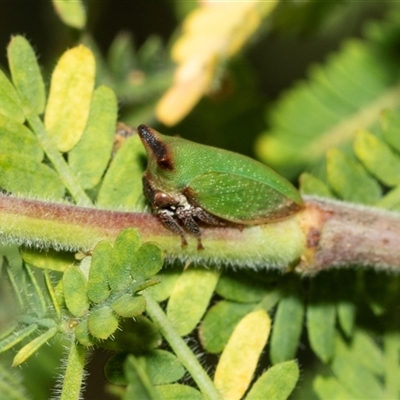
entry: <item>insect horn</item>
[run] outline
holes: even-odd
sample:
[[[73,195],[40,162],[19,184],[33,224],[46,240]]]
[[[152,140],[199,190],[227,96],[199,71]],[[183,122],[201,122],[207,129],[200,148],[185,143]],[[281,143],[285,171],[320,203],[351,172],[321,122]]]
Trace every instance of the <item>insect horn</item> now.
[[[174,170],[172,159],[167,146],[160,138],[158,133],[153,129],[143,124],[138,126],[138,133],[144,145],[149,157],[155,157],[157,164],[161,169],[170,170]]]

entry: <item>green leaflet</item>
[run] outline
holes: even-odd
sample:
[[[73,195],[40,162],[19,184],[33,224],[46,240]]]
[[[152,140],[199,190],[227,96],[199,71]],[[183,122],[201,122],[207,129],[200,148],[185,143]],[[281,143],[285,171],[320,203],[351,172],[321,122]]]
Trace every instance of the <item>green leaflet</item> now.
[[[289,281],[280,301],[275,314],[270,347],[270,355],[272,363],[275,364],[293,359],[296,354],[300,337],[303,327],[304,309],[304,305],[299,293],[299,289],[295,281]]]
[[[63,287],[65,299],[66,304],[69,310],[74,316],[79,317],[84,315],[88,311],[89,307],[89,300],[87,296],[87,281],[84,275],[79,268],[74,266],[70,266],[65,270],[63,277]]]
[[[0,138],[2,145],[2,153],[18,153],[28,155],[39,162],[43,160],[43,151],[38,141],[33,132],[23,125],[18,122],[16,122],[12,119],[0,114]]]
[[[283,400],[287,399],[293,390],[299,378],[299,368],[296,362],[292,360],[275,365],[267,370],[254,384],[245,399],[248,400],[270,399],[279,400]]]
[[[36,57],[33,49],[25,38],[21,36],[13,36],[8,46],[7,51],[9,66],[13,82],[22,100],[22,105],[25,115],[31,114],[42,114],[44,110],[46,100],[44,83]]]
[[[357,285],[357,276],[355,271],[349,270],[342,270],[339,272],[334,274],[334,287],[338,322],[346,337],[351,337],[354,331],[357,308],[356,305],[356,300],[358,296]]]
[[[134,229],[126,229],[119,234],[115,242],[111,257],[110,263],[108,265],[108,277],[110,288],[113,290],[120,290],[128,286],[132,280],[131,273],[132,259],[142,243],[138,232]]]
[[[107,273],[109,266],[112,249],[112,245],[106,241],[102,241],[97,244],[93,252],[88,280],[88,296],[90,300],[95,303],[99,303],[107,299],[110,293],[110,290],[108,284]]]
[[[20,254],[17,246],[8,246],[0,245],[0,253],[2,257],[2,261],[0,265],[1,270],[5,272],[10,284],[10,287],[15,294],[15,306],[18,311],[24,308],[24,306],[26,299],[25,295],[29,292],[26,289],[26,278],[23,267],[23,261]]]
[[[299,179],[301,190],[300,188],[301,195],[313,195],[323,197],[330,198],[334,197],[328,185],[321,180],[306,172],[301,174]]]
[[[171,267],[162,269],[156,276],[160,279],[160,283],[148,289],[151,294],[153,299],[158,302],[161,302],[167,299],[171,294],[177,280],[181,274],[181,269],[178,265],[174,267]]]
[[[39,251],[35,249],[24,247],[20,249],[23,260],[27,263],[36,267],[53,271],[58,271],[62,272],[75,261],[73,256],[71,253],[67,252],[56,251],[52,249],[48,249],[43,251]]]
[[[185,374],[185,370],[175,355],[168,351],[155,349],[157,350],[151,350],[139,357],[146,362],[146,371],[150,380],[153,385],[165,385],[176,381],[182,378]],[[124,353],[118,353],[110,357],[105,367],[105,374],[108,380],[113,383],[119,385],[126,385],[127,381],[123,373],[123,365],[129,353],[122,352]]]
[[[97,342],[96,338],[91,335],[88,328],[88,317],[87,316],[83,318],[82,318],[76,327],[74,332],[77,340],[81,345],[91,347],[89,346],[94,346]]]
[[[170,383],[174,382],[182,378],[185,374],[185,370],[180,362],[176,356],[170,352],[163,350],[153,350],[144,356],[146,360],[146,362],[148,373],[154,385],[158,385]]]
[[[25,119],[22,103],[15,89],[8,79],[5,75],[3,71],[0,70],[0,114],[8,119],[22,124]]]
[[[124,375],[123,370],[123,366],[125,359],[126,361],[127,353],[122,352],[111,355],[104,367],[104,374],[107,380],[113,384],[120,385],[126,385],[127,381]]]
[[[398,377],[400,372],[400,368],[398,356],[400,349],[400,335],[398,330],[389,330],[384,333],[383,344],[384,348],[383,355],[384,366],[385,376],[385,390],[388,398],[396,398],[400,391],[400,386]]]
[[[93,336],[100,339],[106,339],[115,332],[118,327],[118,317],[111,307],[107,306],[103,306],[90,312],[87,325],[89,333]]]
[[[205,349],[211,353],[218,353],[222,351],[228,341],[230,336],[238,322],[247,314],[253,310],[262,309],[268,313],[274,307],[281,297],[281,293],[279,289],[268,288],[268,282],[261,282],[251,279],[248,275],[238,272],[236,275],[238,281],[234,281],[235,274],[223,274],[219,281],[220,284],[224,276],[230,277],[220,288],[225,287],[218,293],[226,297],[230,297],[232,301],[222,300],[211,307],[207,312],[199,328],[199,337]],[[263,288],[262,297],[259,296],[258,285]],[[245,294],[253,291],[253,287],[255,290],[254,297]],[[250,298],[257,302],[249,302]],[[229,295],[230,288],[232,296]],[[247,289],[251,286],[252,290]],[[241,281],[242,285],[238,285]]]
[[[340,400],[344,399],[353,400],[358,400],[358,397],[356,397],[351,394],[347,390],[338,380],[333,377],[325,377],[319,374],[314,380],[313,387],[320,399],[325,400]]]
[[[29,300],[30,306],[35,312],[37,316],[41,317],[45,316],[47,306],[45,297],[43,292],[43,288],[39,282],[38,278],[37,278],[32,269],[29,265],[25,264],[24,267],[24,271],[26,275],[26,283],[27,287],[31,287]]]
[[[44,277],[45,283],[49,296],[49,301],[52,305],[54,308],[55,313],[57,317],[57,321],[61,321],[61,305],[64,305],[65,303],[64,299],[61,295],[58,287],[62,285],[62,281],[60,280],[57,285],[53,284],[50,274],[49,270],[44,270]]]
[[[152,277],[162,268],[163,264],[163,252],[161,248],[155,243],[143,243],[137,250],[132,257],[131,262],[131,274],[134,280],[139,281],[143,281]]]
[[[371,399],[379,399],[383,398],[383,388],[379,379],[367,368],[358,361],[358,356],[361,356],[361,352],[365,354],[365,350],[361,349],[357,352],[351,351],[341,339],[337,336],[335,351],[335,355],[331,363],[331,368],[341,384],[356,398]]]
[[[309,302],[307,308],[307,322],[308,336],[311,347],[316,355],[323,361],[327,362],[332,358],[334,351],[335,321],[336,323],[336,309],[334,301],[332,283],[332,278],[331,274],[321,272],[319,275],[315,276],[311,282]]]
[[[53,5],[56,11],[60,18],[65,24],[74,28],[81,29],[85,27],[86,21],[86,12],[85,8],[83,4],[80,0],[52,0]]]
[[[110,46],[107,56],[108,65],[110,69],[112,75],[116,80],[121,81],[131,72],[134,67],[138,62],[137,56],[135,53],[133,40],[132,35],[126,32],[124,32],[116,35],[113,41]],[[124,90],[121,86],[120,90]]]
[[[368,171],[384,184],[390,187],[400,184],[400,157],[393,152],[387,144],[380,140],[374,135],[364,130],[361,130],[357,132],[354,143],[354,151],[359,160],[360,160]]]
[[[357,356],[357,362],[365,367],[376,376],[383,376],[384,372],[384,355],[382,350],[369,334],[361,329],[358,329],[354,334],[352,341],[352,346],[353,354]]]
[[[53,145],[53,143],[48,134],[42,122],[38,116],[28,116],[29,122],[36,134],[49,160],[59,175],[60,179],[68,190],[72,197],[78,204],[87,206],[91,204],[91,201],[80,185],[76,176],[72,174],[65,159]]]
[[[381,197],[381,189],[379,185],[365,170],[357,161],[353,160],[348,156],[336,149],[331,149],[327,154],[327,173],[329,184],[338,196],[343,200],[365,204],[373,204]]]
[[[88,120],[82,136],[76,146],[69,152],[68,161],[72,171],[76,174],[83,188],[88,189],[92,188],[97,185],[100,181],[109,161],[113,145],[117,114],[117,102],[114,92],[110,89],[104,86],[99,86],[93,93]]]
[[[65,190],[57,173],[52,169],[46,165],[41,163],[28,155],[17,153],[2,153],[0,156],[0,187],[11,192],[34,196],[46,197],[55,199],[59,199],[63,197]]]
[[[223,300],[212,306],[207,312],[201,323],[199,330],[199,337],[203,347],[210,353],[221,353],[238,322],[254,308],[254,304],[249,303],[245,304],[227,301]]]
[[[44,122],[46,129],[56,145],[59,151],[66,152],[70,150],[75,146],[82,136],[89,117],[90,108],[95,76],[95,61],[93,55],[89,49],[81,45],[67,51],[62,55],[53,72],[48,101],[46,107]]]
[[[210,301],[219,278],[219,273],[214,271],[197,268],[190,268],[183,272],[176,282],[168,302],[167,311],[167,315],[177,332],[182,336],[186,335],[192,331],[197,325],[204,314]]]
[[[256,279],[247,274],[243,271],[227,271],[222,274],[218,282],[216,289],[216,293],[228,300],[243,303],[254,303],[261,300],[270,290],[268,283],[259,279]],[[252,290],[247,290],[250,286]]]
[[[257,305],[256,308],[261,308],[268,312],[270,312],[276,305],[278,303],[282,296],[282,294],[278,287],[269,291],[261,300]]]
[[[122,317],[127,318],[133,318],[143,313],[146,307],[146,303],[145,299],[141,296],[133,296],[130,294],[124,294],[118,298],[118,299],[111,303],[111,307],[114,312]]]
[[[143,171],[140,167],[140,159],[145,155],[143,147],[138,136],[133,136],[125,142],[112,161],[103,180],[97,199],[97,203],[99,207],[112,208],[124,207],[125,209],[136,210],[142,210],[144,199],[142,192],[141,176]]]
[[[155,400],[161,399],[161,398],[156,391],[152,385],[147,372],[145,359],[141,358],[137,358],[130,354],[126,360],[124,366],[125,374],[127,378],[128,384],[126,392],[123,398],[127,400],[132,399]]]
[[[381,120],[382,130],[383,136],[386,142],[398,152],[400,152],[400,137],[398,133],[400,124],[400,114],[397,109],[397,111],[387,109],[382,112]]]
[[[0,352],[3,352],[11,348],[22,341],[24,339],[30,335],[38,329],[38,325],[37,324],[33,324],[19,330],[16,330],[9,336],[0,341]]]

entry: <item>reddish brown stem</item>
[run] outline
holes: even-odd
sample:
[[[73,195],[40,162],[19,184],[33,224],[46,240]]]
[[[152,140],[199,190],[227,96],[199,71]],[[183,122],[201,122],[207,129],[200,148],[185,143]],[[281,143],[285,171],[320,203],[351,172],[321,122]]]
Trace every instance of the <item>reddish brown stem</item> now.
[[[234,225],[223,227],[202,227],[202,236],[205,249],[198,252],[195,243],[195,238],[187,234],[188,245],[181,249],[181,241],[179,237],[166,229],[157,218],[148,213],[133,213],[81,207],[0,195],[0,235],[4,243],[17,243],[71,250],[90,250],[101,240],[113,240],[123,228],[136,227],[145,241],[157,241],[164,248],[167,259],[189,260],[210,265],[234,265],[244,268],[267,268],[271,267],[285,270],[290,266],[296,266],[297,271],[308,273],[339,266],[371,266],[379,268],[396,269],[400,267],[400,215],[375,208],[354,205],[342,202],[306,197],[304,210],[290,218],[277,222],[257,226],[241,228]]]
[[[350,204],[342,202],[307,197],[305,210],[302,217],[302,226],[307,235],[307,249],[299,266],[300,270],[304,272],[316,271],[337,266],[370,266],[382,268],[396,269],[400,267],[400,215],[371,207]]]

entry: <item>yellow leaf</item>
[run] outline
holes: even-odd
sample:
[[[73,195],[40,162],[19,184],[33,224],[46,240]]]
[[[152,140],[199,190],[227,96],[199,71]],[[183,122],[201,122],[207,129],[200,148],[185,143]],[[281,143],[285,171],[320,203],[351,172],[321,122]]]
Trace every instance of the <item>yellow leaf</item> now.
[[[57,334],[57,327],[52,327],[47,331],[37,337],[27,344],[21,349],[18,352],[15,356],[13,360],[12,366],[17,366],[24,362],[44,344],[54,336]]]
[[[250,313],[243,318],[236,327],[229,340],[222,354],[217,367],[214,378],[214,382],[217,388],[220,392],[224,400],[240,400],[250,385],[260,355],[266,343],[270,333],[271,321],[269,316],[264,310],[260,309]]]
[[[275,7],[277,0],[266,2],[249,1],[237,2],[217,2],[209,3],[195,10],[186,18],[182,29],[183,33],[172,48],[172,58],[178,64],[174,78],[173,85],[160,100],[156,109],[156,114],[160,121],[167,125],[174,125],[186,116],[204,94],[210,91],[216,70],[221,62],[237,53],[261,24],[261,20]]]
[[[51,83],[49,98],[45,115],[45,125],[49,133],[60,151],[66,152],[73,148],[82,136],[88,119],[95,77],[95,60],[93,54],[87,47],[80,45],[65,52],[60,59],[53,73]]]
[[[52,0],[53,5],[56,11],[60,18],[65,24],[78,29],[83,29],[86,23],[86,11],[83,4],[80,0]]]
[[[189,113],[203,95],[205,91],[210,85],[213,75],[213,70],[212,65],[204,66],[200,63],[194,63],[183,65],[176,70],[175,77],[176,84],[169,89],[160,100],[156,107],[156,113],[160,121],[169,126],[173,125]],[[206,67],[209,71],[204,71]]]

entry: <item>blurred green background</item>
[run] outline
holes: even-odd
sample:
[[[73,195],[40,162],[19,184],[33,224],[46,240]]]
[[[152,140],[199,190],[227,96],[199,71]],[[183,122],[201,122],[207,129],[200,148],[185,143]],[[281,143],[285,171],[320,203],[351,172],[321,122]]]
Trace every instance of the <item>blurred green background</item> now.
[[[169,128],[157,125],[158,129],[165,133],[177,134],[204,143],[229,149],[254,156],[254,139],[269,126],[265,117],[268,107],[287,89],[296,81],[305,77],[310,64],[324,61],[327,54],[338,49],[344,39],[350,37],[360,37],[365,22],[370,19],[381,19],[391,6],[389,2],[353,2],[345,1],[302,3],[286,1],[273,20],[265,24],[237,58],[231,61],[218,92],[204,98],[190,114],[176,126]],[[85,3],[88,11],[88,23],[85,32],[91,35],[103,55],[106,56],[116,36],[124,32],[130,33],[136,49],[140,49],[150,35],[158,35],[167,51],[178,31],[180,22],[187,14],[199,4],[195,1],[162,1],[90,0]],[[51,71],[58,57],[69,47],[75,45],[81,33],[63,24],[56,14],[50,1],[32,0],[31,1],[1,2],[0,7],[0,59],[1,66],[6,65],[6,46],[12,34],[22,34],[34,45],[43,69],[47,72]],[[131,117],[132,109],[121,101],[121,119],[127,122],[136,122],[136,118]],[[143,122],[156,124],[148,112],[143,114]]]

